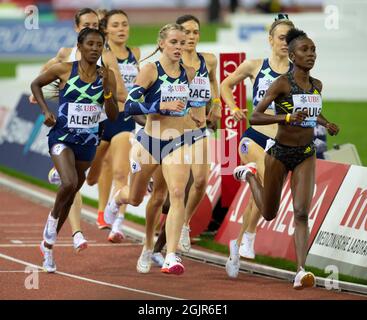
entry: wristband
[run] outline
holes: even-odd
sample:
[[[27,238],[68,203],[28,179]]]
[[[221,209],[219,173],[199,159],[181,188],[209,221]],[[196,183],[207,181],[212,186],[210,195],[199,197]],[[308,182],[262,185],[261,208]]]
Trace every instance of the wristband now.
[[[285,118],[285,122],[287,123],[290,123],[290,120],[291,114],[289,113],[288,112]]]
[[[239,107],[235,107],[232,111],[234,113],[241,110]]]
[[[112,91],[111,91],[107,94],[108,95],[104,94],[104,99],[110,99],[111,98],[113,94],[112,95]]]
[[[221,103],[221,99],[219,98],[214,98],[212,99],[212,103],[215,103],[213,104],[217,103]]]

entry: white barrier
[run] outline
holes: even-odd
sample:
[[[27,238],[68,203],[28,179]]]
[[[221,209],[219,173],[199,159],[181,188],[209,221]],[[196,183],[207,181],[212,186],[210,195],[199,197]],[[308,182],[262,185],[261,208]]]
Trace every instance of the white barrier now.
[[[328,266],[336,266],[340,273],[351,275],[360,278],[367,279],[367,168],[358,166],[351,166],[314,240],[307,259],[306,264],[323,269]]]

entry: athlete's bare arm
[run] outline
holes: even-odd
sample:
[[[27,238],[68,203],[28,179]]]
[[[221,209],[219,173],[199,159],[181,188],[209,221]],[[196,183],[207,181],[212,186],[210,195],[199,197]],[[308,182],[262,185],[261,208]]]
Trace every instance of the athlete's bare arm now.
[[[117,96],[116,97],[118,102],[124,103],[126,101],[127,95],[127,91],[125,87],[124,83],[122,79],[115,55],[110,51],[104,50],[102,54],[102,59],[106,66],[113,72],[115,77],[116,83]]]
[[[247,113],[247,109],[241,109],[236,103],[233,96],[233,88],[242,81],[249,77],[253,82],[254,80],[263,60],[259,59],[255,60],[247,60],[240,64],[238,68],[225,79],[222,82],[220,86],[220,92],[222,97],[226,104],[230,109],[233,113],[234,118],[237,122],[247,118],[246,117]]]
[[[215,122],[221,118],[221,104],[220,100],[219,86],[216,75],[217,67],[217,59],[215,55],[210,53],[203,53],[203,56],[206,62],[207,68],[208,68],[212,99],[210,103],[210,108],[208,116],[208,120],[211,122]],[[214,103],[213,99],[215,99]]]
[[[112,92],[112,97],[106,99],[105,97],[104,105],[106,112],[107,117],[112,121],[113,121],[117,120],[119,111],[118,106],[116,100],[116,92],[117,90],[116,85],[116,81],[114,72],[112,71],[106,66],[107,67],[101,67],[98,71],[102,78],[104,94],[109,96]]]
[[[46,71],[38,76],[31,84],[31,88],[33,95],[41,108],[42,112],[45,116],[44,124],[50,127],[56,123],[56,119],[52,112],[51,113],[45,101],[42,91],[42,87],[60,78],[60,87],[64,87],[63,86],[67,80],[67,78],[70,74],[72,66],[72,63],[63,62],[65,63],[60,63],[56,64],[51,67]]]

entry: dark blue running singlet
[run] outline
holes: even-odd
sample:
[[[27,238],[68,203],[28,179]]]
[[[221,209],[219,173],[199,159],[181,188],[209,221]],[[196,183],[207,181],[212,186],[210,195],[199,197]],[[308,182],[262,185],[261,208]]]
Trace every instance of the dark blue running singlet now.
[[[186,72],[183,66],[180,65],[181,72],[178,78],[173,78],[167,75],[159,61],[155,62],[157,68],[158,76],[156,80],[151,87],[146,90],[145,97],[145,102],[152,103],[156,101],[166,102],[171,101],[180,100],[185,103],[185,109],[181,112],[176,112],[164,110],[159,112],[163,115],[172,116],[184,116],[187,111],[187,103],[189,99],[189,91],[188,80]]]
[[[59,106],[57,120],[55,125],[51,130],[58,141],[82,145],[98,145],[99,140],[98,135],[99,123],[104,101],[103,92],[102,78],[97,74],[96,80],[92,83],[87,83],[81,80],[78,73],[78,61],[74,61],[72,66],[72,70],[69,78],[64,88],[59,91]]]

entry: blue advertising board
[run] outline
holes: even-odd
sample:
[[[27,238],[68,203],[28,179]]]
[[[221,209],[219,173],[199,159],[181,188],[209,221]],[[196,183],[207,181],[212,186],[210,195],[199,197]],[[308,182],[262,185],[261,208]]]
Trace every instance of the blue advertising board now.
[[[53,165],[50,158],[48,150],[48,140],[47,135],[50,129],[43,124],[44,117],[41,113],[38,105],[30,104],[28,100],[29,95],[23,94],[12,114],[10,115],[6,125],[0,137],[0,165],[8,167],[25,174],[48,182],[48,171]],[[58,103],[47,100],[48,107],[56,114]]]
[[[76,44],[77,35],[73,28],[73,24],[71,21],[43,22],[39,22],[39,29],[27,29],[23,21],[0,21],[0,58],[17,58],[21,57],[28,58],[42,58],[55,56],[58,51],[61,47],[72,47]]]

